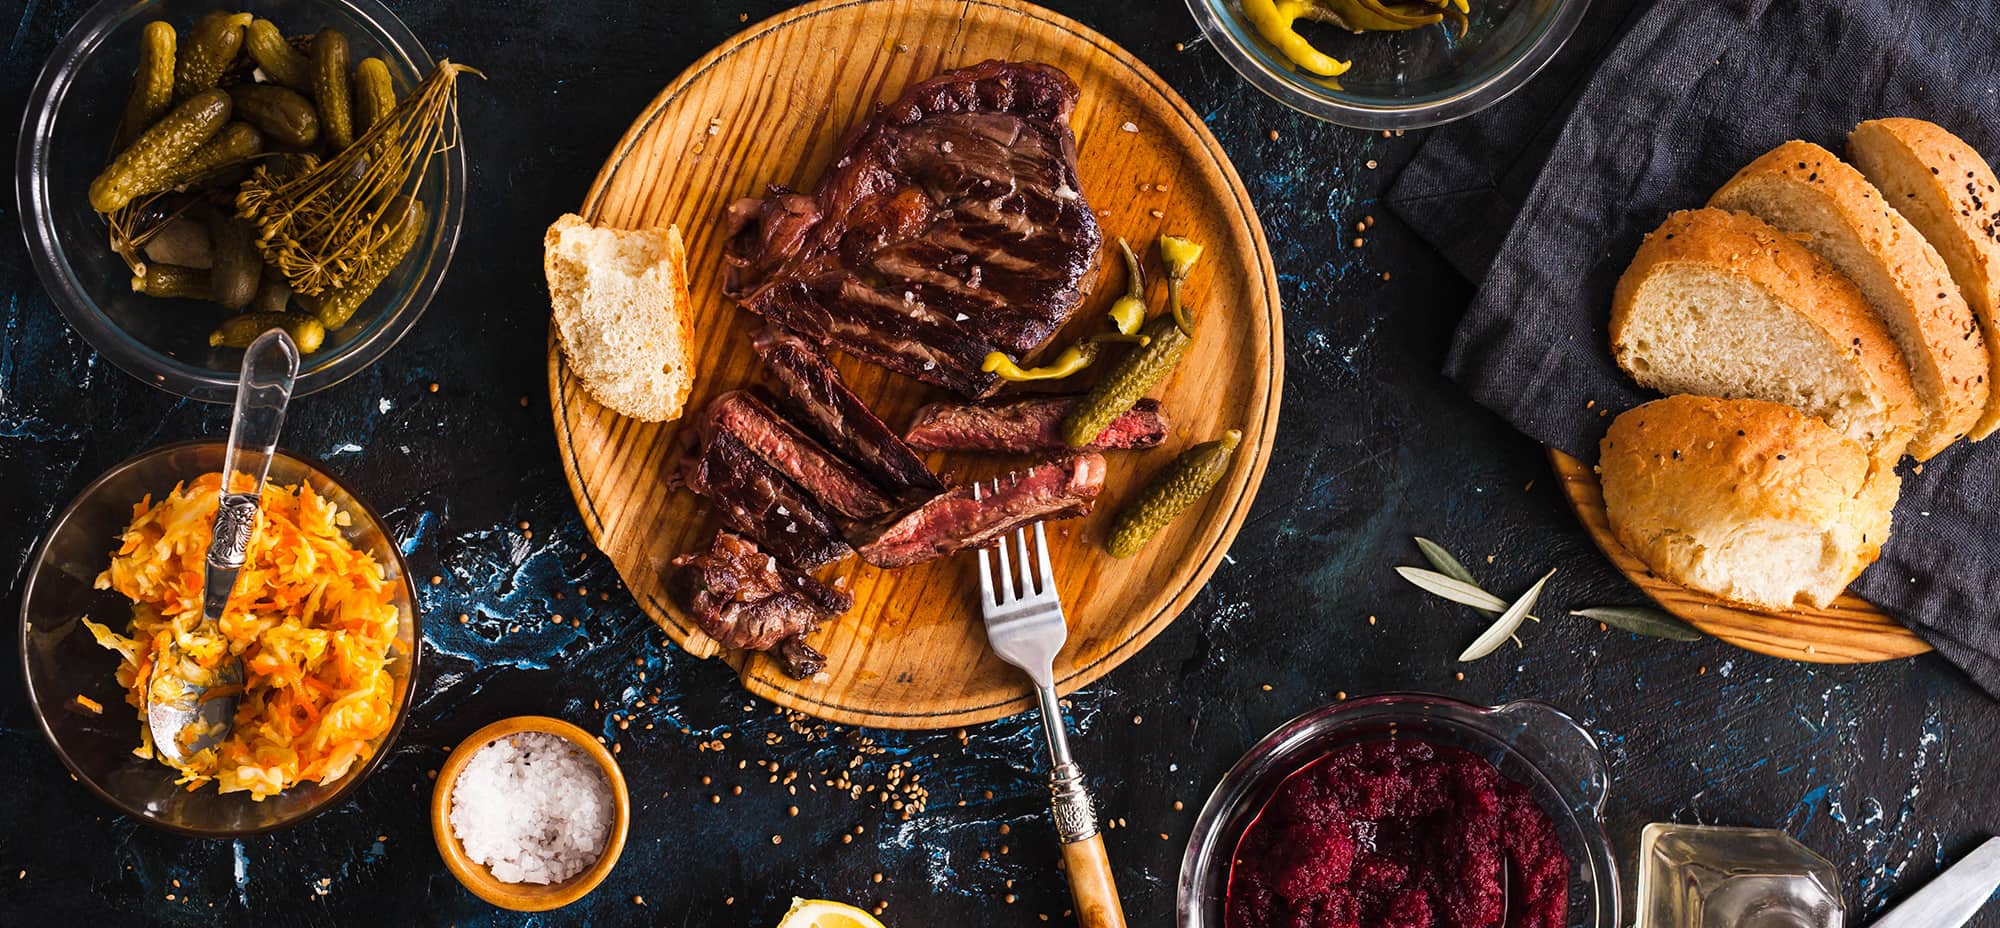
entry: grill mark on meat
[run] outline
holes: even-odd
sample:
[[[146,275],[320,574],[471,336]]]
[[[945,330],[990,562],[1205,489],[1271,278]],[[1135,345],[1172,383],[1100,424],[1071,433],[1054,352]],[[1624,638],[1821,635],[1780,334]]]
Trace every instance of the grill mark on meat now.
[[[852,597],[798,571],[784,566],[748,539],[727,531],[718,531],[708,551],[684,555],[671,561],[678,569],[669,586],[703,631],[726,648],[776,652],[790,675],[808,679],[824,667],[824,658],[805,641],[805,636],[852,607]]]
[[[1068,451],[1061,434],[1061,423],[1082,399],[1081,395],[1034,395],[1001,401],[972,404],[945,402],[928,404],[917,412],[904,438],[912,447],[927,451],[973,451],[1026,454]],[[1152,448],[1162,444],[1171,425],[1156,400],[1147,397],[1109,424],[1085,450],[1096,451]]]
[[[901,568],[983,545],[1017,527],[1035,521],[1074,517],[1088,514],[1103,485],[1106,461],[1097,453],[1083,453],[1067,459],[1040,464],[1018,474],[1013,481],[975,499],[972,487],[961,487],[939,495],[905,516],[857,549],[864,560],[880,568]]]
[[[728,432],[704,428],[701,447],[682,461],[682,480],[689,489],[713,500],[726,525],[754,540],[788,564],[810,570],[843,557],[852,550],[836,532],[828,515],[808,496]]]
[[[742,442],[749,450],[811,496],[835,516],[850,522],[865,522],[886,515],[896,507],[856,470],[749,393],[737,389],[716,397],[707,408],[709,428],[727,432]]]
[[[1080,190],[1069,118],[1079,91],[1066,74],[1045,64],[990,61],[917,82],[848,135],[833,166],[810,197],[775,185],[764,200],[739,201],[728,210],[732,231],[724,290],[741,305],[811,340],[974,398],[992,393],[1001,381],[979,367],[993,349],[1024,359],[1040,348],[1079,306],[1095,274],[1101,234]]]
[[[943,491],[944,487],[919,456],[845,385],[838,372],[820,351],[795,334],[768,326],[753,336],[753,348],[784,388],[787,408],[861,469],[877,485],[901,501],[914,504]]]

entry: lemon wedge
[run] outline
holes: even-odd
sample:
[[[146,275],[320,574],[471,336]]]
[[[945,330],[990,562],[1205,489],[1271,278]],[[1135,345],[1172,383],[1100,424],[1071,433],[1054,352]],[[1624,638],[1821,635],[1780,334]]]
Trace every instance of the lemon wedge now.
[[[865,911],[853,906],[828,900],[809,900],[795,897],[792,906],[776,928],[885,928],[884,924]]]

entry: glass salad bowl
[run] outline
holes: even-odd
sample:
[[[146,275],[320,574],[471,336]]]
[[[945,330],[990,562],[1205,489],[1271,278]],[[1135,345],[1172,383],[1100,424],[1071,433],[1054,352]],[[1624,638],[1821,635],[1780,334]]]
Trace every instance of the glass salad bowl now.
[[[19,647],[29,701],[45,735],[76,779],[120,812],[152,825],[196,837],[238,837],[288,827],[338,803],[380,766],[405,722],[418,669],[420,621],[407,571],[395,543],[374,511],[317,466],[280,450],[271,461],[269,479],[272,485],[306,484],[353,520],[344,535],[382,566],[401,616],[388,667],[396,710],[388,730],[367,747],[369,754],[332,783],[307,782],[258,802],[244,792],[222,794],[211,784],[192,791],[176,783],[179,772],[159,762],[135,755],[142,724],[115,678],[119,655],[98,645],[81,620],[87,617],[122,631],[133,607],[120,593],[94,587],[142,497],[162,498],[180,482],[222,470],[225,445],[218,440],[165,445],[121,463],[88,485],[52,525],[31,561],[22,592]]]
[[[1314,709],[1281,726],[1259,742],[1223,777],[1198,816],[1180,870],[1177,898],[1179,928],[1221,928],[1234,855],[1241,838],[1285,779],[1338,746],[1390,738],[1413,739],[1463,749],[1494,764],[1505,777],[1526,786],[1552,821],[1568,862],[1568,928],[1621,928],[1619,878],[1602,817],[1610,780],[1597,741],[1571,718],[1547,704],[1521,700],[1490,709],[1431,694],[1395,693],[1340,702]]]

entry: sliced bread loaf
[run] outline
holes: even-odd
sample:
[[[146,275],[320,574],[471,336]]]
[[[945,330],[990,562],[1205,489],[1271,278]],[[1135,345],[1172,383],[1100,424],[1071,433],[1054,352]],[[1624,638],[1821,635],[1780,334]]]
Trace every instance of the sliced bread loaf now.
[[[1984,158],[1964,141],[1933,123],[1908,117],[1863,121],[1848,135],[1849,158],[1897,212],[1908,220],[1940,254],[1961,294],[1981,324],[1988,349],[1987,405],[1969,435],[1980,440],[2000,429],[2000,325],[2000,184]]]
[[[1920,460],[1927,459],[1970,431],[1984,412],[1989,393],[1985,378],[1990,362],[1983,335],[1939,255],[1906,219],[1889,207],[1860,172],[1817,144],[1792,140],[1748,164],[1710,198],[1709,206],[1751,213],[1798,240],[1855,282],[1901,348],[1925,412],[1907,451]]]
[[[623,415],[649,422],[678,418],[693,385],[691,305],[682,239],[676,227],[627,230],[594,227],[576,215],[564,215],[545,233],[545,271],[559,340],[569,366],[594,399]]]
[[[1616,286],[1610,326],[1613,353],[1620,366],[1642,385],[1664,392],[1751,398],[1783,403],[1824,419],[1843,434],[1894,459],[1900,455],[1919,406],[1903,361],[1888,331],[1853,284],[1823,260],[1753,216],[1714,209],[1675,212],[1645,240]]]
[[[1825,607],[1877,557],[1888,532],[1900,482],[1891,465],[1817,420],[1783,404],[1681,395],[1650,402],[1618,416],[1601,443],[1600,471],[1608,520],[1618,539],[1658,574],[1682,585],[1729,601],[1782,610],[1803,602]]]

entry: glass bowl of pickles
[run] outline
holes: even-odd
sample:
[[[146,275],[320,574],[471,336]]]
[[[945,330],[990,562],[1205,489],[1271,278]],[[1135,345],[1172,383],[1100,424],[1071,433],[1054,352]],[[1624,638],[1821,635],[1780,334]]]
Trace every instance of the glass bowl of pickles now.
[[[234,396],[242,346],[269,327],[285,327],[303,349],[297,392],[323,390],[369,366],[409,332],[437,292],[457,243],[466,195],[466,157],[457,137],[454,76],[466,68],[434,61],[407,27],[376,0],[103,0],[86,11],[58,44],[31,91],[19,136],[15,184],[25,238],[49,299],[83,337],[112,364],[159,388],[198,400],[228,403]]]
[[[1486,108],[1521,87],[1555,56],[1581,21],[1589,0],[1186,0],[1208,43],[1249,83],[1296,111],[1341,125],[1375,130],[1419,128],[1452,121]]]

